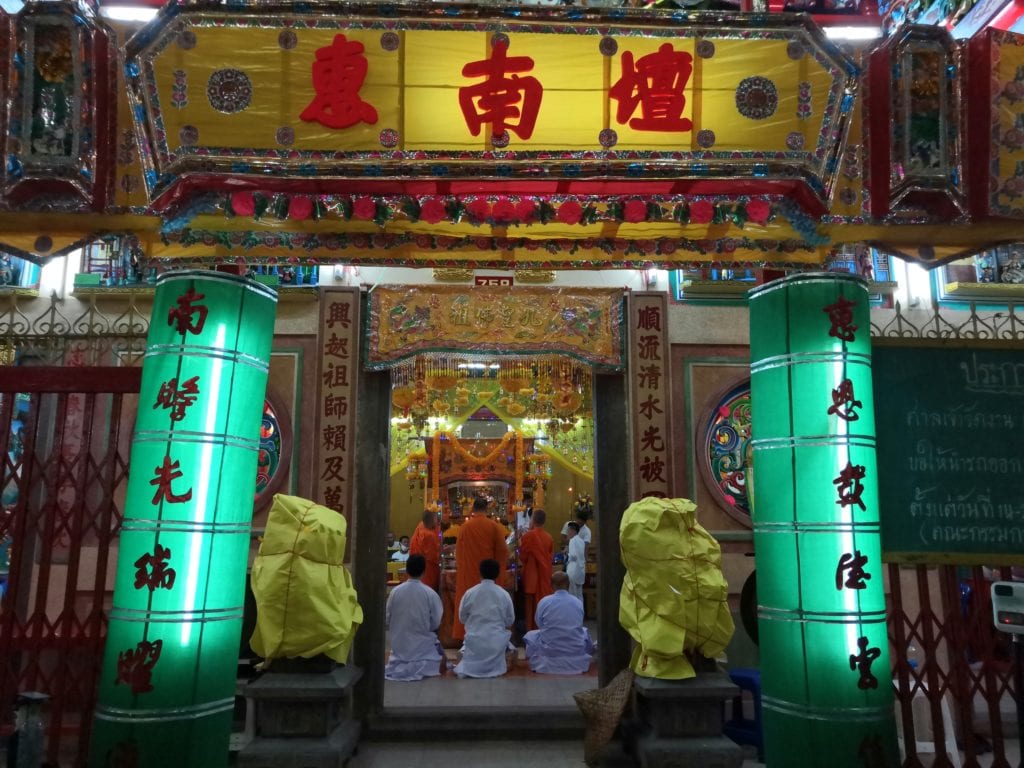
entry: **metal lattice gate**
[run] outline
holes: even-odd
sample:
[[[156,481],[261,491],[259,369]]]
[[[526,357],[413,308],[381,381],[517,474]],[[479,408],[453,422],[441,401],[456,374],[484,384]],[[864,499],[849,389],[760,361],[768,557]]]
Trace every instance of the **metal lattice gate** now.
[[[60,765],[84,765],[101,660],[116,557],[116,539],[121,522],[127,481],[128,459],[141,376],[140,368],[17,367],[0,367],[0,544],[8,549],[7,581],[0,605],[0,729],[9,732],[13,725],[13,705],[19,691],[41,691],[51,696],[47,711],[47,760]]]

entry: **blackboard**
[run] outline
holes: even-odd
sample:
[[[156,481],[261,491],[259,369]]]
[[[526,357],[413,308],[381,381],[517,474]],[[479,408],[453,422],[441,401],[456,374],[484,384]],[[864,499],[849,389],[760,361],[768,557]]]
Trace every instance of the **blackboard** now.
[[[1024,563],[1024,350],[1007,349],[882,346],[873,347],[873,366],[882,543],[884,559],[896,562],[922,562],[1001,565]]]

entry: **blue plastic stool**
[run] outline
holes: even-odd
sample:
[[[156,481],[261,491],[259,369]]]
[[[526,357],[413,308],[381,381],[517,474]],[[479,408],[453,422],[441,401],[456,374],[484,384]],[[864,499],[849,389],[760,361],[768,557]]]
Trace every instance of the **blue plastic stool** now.
[[[731,719],[726,722],[723,729],[726,736],[739,744],[748,744],[756,747],[759,761],[764,762],[760,670],[739,668],[729,670],[730,679],[742,690],[733,700]],[[744,717],[742,691],[749,691],[753,699],[754,715],[753,721]]]

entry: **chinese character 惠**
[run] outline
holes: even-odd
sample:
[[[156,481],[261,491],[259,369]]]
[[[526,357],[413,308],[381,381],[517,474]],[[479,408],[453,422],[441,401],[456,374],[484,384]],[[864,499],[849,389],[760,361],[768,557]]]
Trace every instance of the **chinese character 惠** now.
[[[525,56],[507,57],[508,42],[498,42],[493,46],[490,58],[466,64],[462,71],[463,77],[484,77],[483,82],[459,88],[459,103],[468,128],[473,136],[479,135],[483,124],[490,124],[494,137],[504,137],[509,129],[524,140],[529,139],[533,132],[540,108],[543,92],[542,84],[534,77],[522,77],[519,73],[532,71],[534,64],[533,59]]]
[[[692,121],[682,116],[686,105],[685,91],[693,70],[693,58],[689,52],[676,51],[671,43],[665,43],[655,52],[647,54],[634,62],[633,53],[628,51],[623,52],[621,59],[622,76],[609,90],[609,97],[618,101],[615,120],[622,125],[628,121],[630,127],[636,130],[657,131],[691,131]],[[632,118],[639,105],[641,116]]]
[[[157,543],[153,554],[145,553],[133,563],[136,568],[134,588],[139,590],[144,586],[149,588],[150,592],[160,588],[167,589],[172,589],[176,578],[176,571],[172,568],[167,567],[171,552],[170,548],[165,548]]]
[[[660,307],[641,307],[638,312],[638,316],[637,329],[661,331],[661,316]]]
[[[844,507],[856,504],[863,510],[867,509],[861,498],[864,488],[860,481],[865,475],[865,467],[861,465],[852,465],[849,461],[846,467],[841,471],[839,476],[832,481],[837,487],[838,499],[836,503]]]
[[[660,434],[660,427],[656,426],[651,426],[644,430],[640,443],[640,451],[648,450],[659,451],[663,451],[665,448],[664,440]]]
[[[367,74],[368,63],[364,53],[364,45],[356,41],[348,41],[343,34],[336,34],[331,45],[318,48],[312,67],[312,80],[316,95],[300,116],[302,120],[310,122],[316,121],[329,128],[341,129],[363,122],[373,125],[378,121],[378,114],[375,108],[360,97],[359,92],[363,85]]]
[[[851,589],[866,589],[865,581],[872,577],[863,569],[868,561],[868,557],[861,554],[860,550],[855,550],[851,553],[844,553],[841,557],[837,566],[835,576],[836,589],[841,591],[845,587]],[[849,572],[844,581],[844,573],[847,569]]]
[[[647,399],[639,404],[639,409],[642,415],[648,420],[653,419],[655,413],[659,414],[663,414],[663,409],[659,408],[660,398],[654,398],[653,395],[649,395]]]
[[[658,365],[640,366],[638,374],[638,388],[658,389],[661,375],[662,375],[661,369]]]
[[[201,304],[193,304],[205,298],[205,294],[197,294],[193,288],[189,288],[187,292],[177,297],[176,302],[177,306],[169,309],[168,314],[168,325],[176,326],[177,332],[183,335],[189,332],[197,334],[202,332],[208,312],[208,307]],[[193,323],[193,317],[197,313],[198,317]]]
[[[663,472],[666,466],[659,456],[650,457],[645,455],[639,468],[641,476],[645,482],[653,483],[658,481],[663,482],[667,482],[663,474]]]
[[[879,648],[868,648],[869,639],[865,636],[858,638],[858,646],[860,653],[856,655],[852,654],[848,657],[851,671],[859,671],[858,688],[862,690],[878,688],[878,680],[870,671],[871,663],[881,655]]]
[[[154,690],[151,681],[153,668],[159,659],[162,649],[162,639],[153,641],[142,641],[137,644],[136,648],[118,652],[115,685],[124,684],[129,686],[133,694],[140,694]]]
[[[161,384],[153,409],[160,407],[171,410],[170,419],[175,422],[180,421],[184,418],[186,409],[194,403],[200,393],[198,386],[199,376],[195,376],[181,383],[179,390],[177,378],[173,378]]]
[[[184,503],[192,498],[192,488],[183,494],[174,494],[170,487],[173,480],[183,476],[183,473],[179,470],[180,462],[176,460],[172,463],[169,456],[165,455],[161,466],[155,468],[155,477],[148,484],[158,486],[152,501],[153,506],[159,503],[162,497],[170,503]]]
[[[854,302],[848,300],[841,295],[835,303],[824,307],[822,311],[828,314],[831,323],[831,327],[828,335],[846,342],[852,342],[855,338],[856,325],[852,324],[853,316],[852,309],[856,306]]]
[[[831,391],[832,404],[828,409],[828,415],[836,414],[839,418],[849,421],[859,420],[860,415],[853,409],[862,406],[862,401],[855,399],[853,383],[849,378],[842,380],[839,386]]]

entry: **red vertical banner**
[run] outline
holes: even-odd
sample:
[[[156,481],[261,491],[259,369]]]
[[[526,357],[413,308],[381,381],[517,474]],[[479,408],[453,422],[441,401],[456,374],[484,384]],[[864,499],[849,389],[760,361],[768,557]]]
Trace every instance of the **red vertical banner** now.
[[[634,497],[641,498],[652,496],[668,498],[673,496],[669,395],[669,352],[667,328],[667,295],[662,292],[634,292],[629,295],[627,305],[630,353],[630,360],[628,372],[633,434]]]
[[[352,287],[326,287],[321,295],[319,332],[320,354],[316,440],[316,475],[314,500],[340,513],[350,522],[354,487],[355,410],[359,360],[360,290]]]

